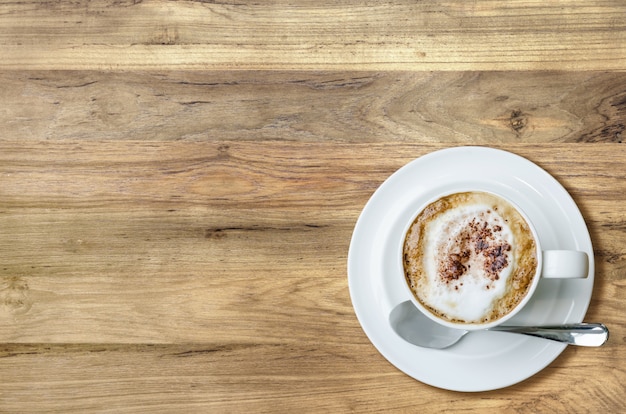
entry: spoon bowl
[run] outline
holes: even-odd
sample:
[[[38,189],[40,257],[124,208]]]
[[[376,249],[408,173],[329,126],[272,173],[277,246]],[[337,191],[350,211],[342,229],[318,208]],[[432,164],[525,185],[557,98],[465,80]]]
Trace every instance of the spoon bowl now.
[[[448,328],[431,320],[420,312],[411,301],[405,301],[396,306],[389,315],[389,321],[394,331],[402,338],[410,343],[421,347],[437,349],[445,349],[455,344],[470,331],[459,329]],[[488,330],[507,332],[528,335],[573,345],[593,347],[601,346],[608,340],[609,332],[605,325],[598,323],[579,323],[554,326],[498,326]]]

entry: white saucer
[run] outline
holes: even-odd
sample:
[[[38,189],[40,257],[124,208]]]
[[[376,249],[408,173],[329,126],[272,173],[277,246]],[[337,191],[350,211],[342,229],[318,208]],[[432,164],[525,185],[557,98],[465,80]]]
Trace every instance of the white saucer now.
[[[409,298],[408,290],[403,284],[401,264],[398,258],[404,228],[414,212],[428,200],[459,185],[499,193],[513,201],[525,211],[536,226],[543,249],[566,249],[586,251],[590,258],[590,267],[587,279],[569,280],[542,280],[533,298],[521,312],[510,320],[510,324],[531,325],[573,323],[582,321],[589,305],[594,282],[594,264],[591,240],[582,215],[567,191],[548,173],[528,160],[508,152],[484,147],[457,147],[434,152],[419,158],[399,169],[380,186],[365,206],[355,227],[348,255],[348,279],[352,303],[361,326],[372,343],[385,358],[403,372],[424,383],[441,388],[459,391],[484,391],[506,387],[531,377],[558,357],[566,345],[542,339],[499,332],[480,331],[471,333],[460,342],[447,350],[435,350],[417,347],[404,341],[389,326],[388,317],[393,307]]]

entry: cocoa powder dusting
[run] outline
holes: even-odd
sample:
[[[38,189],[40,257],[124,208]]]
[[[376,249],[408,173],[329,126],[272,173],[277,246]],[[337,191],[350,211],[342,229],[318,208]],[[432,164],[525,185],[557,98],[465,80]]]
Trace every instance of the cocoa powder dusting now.
[[[507,252],[511,251],[511,246],[507,242],[499,241],[496,233],[502,232],[502,227],[498,225],[491,227],[486,221],[478,220],[474,218],[463,231],[460,232],[454,241],[454,250],[458,252],[449,254],[439,263],[439,274],[445,283],[449,283],[458,279],[466,273],[470,267],[468,263],[472,254],[482,256],[483,269],[488,278],[492,281],[498,280],[500,272],[508,266],[508,259]]]
[[[440,264],[439,273],[446,283],[459,279],[467,271],[469,267],[468,261],[470,257],[471,253],[468,247],[468,240],[463,239],[460,244],[461,246],[460,253],[453,253],[448,255],[445,260],[441,261]]]

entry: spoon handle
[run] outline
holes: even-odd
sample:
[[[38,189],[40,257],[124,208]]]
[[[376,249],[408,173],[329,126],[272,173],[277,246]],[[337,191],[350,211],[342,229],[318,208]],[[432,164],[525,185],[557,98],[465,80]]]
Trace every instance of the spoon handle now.
[[[592,347],[602,346],[608,340],[609,334],[608,328],[604,325],[600,323],[580,323],[578,324],[573,324],[554,326],[529,327],[523,326],[498,326],[488,330],[497,331],[502,331],[518,333],[548,339],[573,345]]]

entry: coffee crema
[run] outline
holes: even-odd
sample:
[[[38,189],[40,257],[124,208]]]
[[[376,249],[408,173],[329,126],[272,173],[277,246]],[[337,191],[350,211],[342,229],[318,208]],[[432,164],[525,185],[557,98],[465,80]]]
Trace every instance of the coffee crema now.
[[[532,231],[523,216],[507,201],[489,193],[475,191],[456,193],[441,198],[431,203],[419,213],[408,230],[403,244],[403,263],[406,280],[417,300],[432,313],[449,322],[468,324],[481,324],[494,322],[512,311],[525,297],[537,272],[537,247]]]

